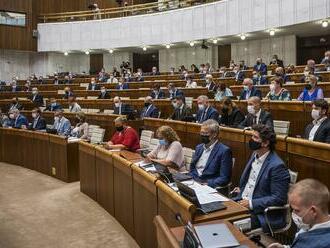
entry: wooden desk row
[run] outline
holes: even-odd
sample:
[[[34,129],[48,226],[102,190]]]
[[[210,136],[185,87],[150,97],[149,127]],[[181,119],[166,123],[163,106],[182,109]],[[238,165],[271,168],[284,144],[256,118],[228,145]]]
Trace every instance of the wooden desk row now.
[[[0,161],[28,168],[56,178],[65,182],[73,182],[79,180],[78,145],[78,143],[68,143],[66,139],[60,136],[37,132],[28,131],[24,130],[0,128]]]
[[[79,148],[80,174],[81,191],[96,201],[106,210],[119,221],[120,224],[125,228],[141,247],[156,247],[156,240],[155,229],[153,223],[153,218],[157,215],[161,215],[171,227],[181,225],[175,219],[175,214],[180,213],[183,219],[192,221],[194,223],[200,223],[216,219],[234,220],[247,217],[247,209],[232,201],[224,203],[228,209],[205,215],[198,215],[194,205],[171,189],[168,185],[159,180],[152,174],[148,173],[133,163],[135,155],[128,152],[110,152],[101,147],[94,146],[80,141]]]
[[[319,143],[297,138],[282,136],[278,135],[277,138],[276,150],[279,155],[291,170],[298,172],[298,179],[313,178],[323,182],[330,189],[330,144]],[[239,179],[251,154],[248,143],[251,137],[251,132],[232,128],[221,127],[219,137],[221,142],[229,146],[232,150],[233,156],[235,159],[235,164],[233,169],[232,180],[234,185],[238,185]],[[181,142],[184,147],[188,147],[194,149],[196,145],[200,143],[200,138],[199,134],[200,128],[200,124],[180,122],[175,121],[146,118],[144,120],[144,127],[149,130],[155,131],[159,127],[163,125],[169,125],[176,131],[181,139]]]

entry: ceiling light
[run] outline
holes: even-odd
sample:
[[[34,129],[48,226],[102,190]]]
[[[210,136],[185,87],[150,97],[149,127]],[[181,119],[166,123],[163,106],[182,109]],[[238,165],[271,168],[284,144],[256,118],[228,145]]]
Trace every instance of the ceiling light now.
[[[246,35],[245,34],[241,34],[240,36],[241,40],[245,40],[246,39]]]
[[[270,36],[274,36],[275,34],[275,30],[273,29],[272,28],[269,32]]]
[[[324,28],[328,27],[328,23],[329,24],[327,20],[323,20],[322,23],[322,27]]]
[[[215,44],[217,44],[218,40],[216,39],[214,39],[213,42]]]
[[[68,56],[68,52],[64,52],[64,55],[67,56]]]
[[[111,49],[110,48],[109,53],[113,54],[111,53],[115,52]]]
[[[85,54],[88,55],[91,53],[87,50],[86,52],[85,50]]]
[[[166,47],[168,49],[172,46],[169,44],[167,44]]]
[[[144,50],[142,51],[146,51],[147,49],[148,48],[144,46],[142,49]]]
[[[196,44],[192,41],[189,43],[191,47],[192,47]]]

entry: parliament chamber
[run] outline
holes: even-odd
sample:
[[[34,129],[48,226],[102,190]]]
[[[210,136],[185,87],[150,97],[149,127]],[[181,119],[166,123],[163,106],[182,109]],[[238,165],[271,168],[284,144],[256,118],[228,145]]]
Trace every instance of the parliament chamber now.
[[[89,0],[64,1],[46,0],[7,0],[0,2],[0,174],[0,247],[147,247],[171,248],[218,247],[319,248],[330,247],[330,119],[329,115],[330,89],[330,11],[328,0],[281,1],[207,0],[141,0],[137,1]]]

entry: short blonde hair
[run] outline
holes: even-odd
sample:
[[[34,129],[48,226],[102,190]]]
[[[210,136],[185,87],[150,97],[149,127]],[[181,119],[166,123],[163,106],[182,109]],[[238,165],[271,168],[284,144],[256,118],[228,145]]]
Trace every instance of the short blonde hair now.
[[[166,126],[166,125],[158,128],[156,134],[157,132],[157,136],[161,135],[164,138],[170,143],[171,143],[175,141],[179,141],[180,143],[180,139],[175,131],[169,126]]]

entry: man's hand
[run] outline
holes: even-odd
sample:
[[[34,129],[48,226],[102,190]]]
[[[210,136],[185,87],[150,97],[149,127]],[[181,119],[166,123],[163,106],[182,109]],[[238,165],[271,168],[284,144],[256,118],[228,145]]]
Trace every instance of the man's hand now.
[[[235,193],[238,194],[240,193],[240,188],[239,187],[235,187],[230,193],[231,194]]]
[[[270,245],[266,248],[284,248],[284,245],[283,245],[279,243],[274,243]]]
[[[241,206],[248,208],[249,208],[249,200],[242,200],[238,202]]]

